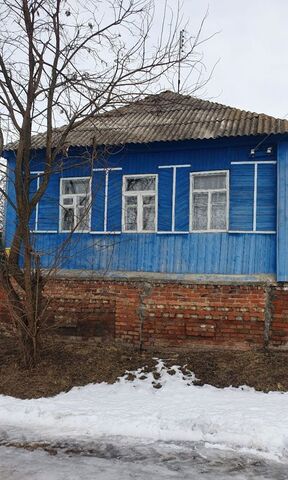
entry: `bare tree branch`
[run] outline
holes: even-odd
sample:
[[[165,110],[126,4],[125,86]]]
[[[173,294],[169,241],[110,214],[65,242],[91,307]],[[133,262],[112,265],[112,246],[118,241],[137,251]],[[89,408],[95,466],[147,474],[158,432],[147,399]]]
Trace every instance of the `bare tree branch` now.
[[[41,273],[40,255],[31,233],[30,222],[40,200],[46,192],[52,175],[59,170],[59,158],[66,147],[70,133],[96,115],[139,99],[158,88],[161,81],[172,80],[180,62],[185,66],[187,93],[206,83],[200,78],[203,64],[203,53],[197,51],[202,42],[201,36],[204,20],[195,36],[186,39],[185,47],[179,59],[178,34],[183,26],[178,2],[175,9],[169,10],[166,1],[159,34],[156,33],[154,22],[155,2],[151,0],[79,0],[3,0],[0,9],[0,115],[6,138],[13,132],[17,145],[14,150],[15,169],[6,172],[9,186],[13,180],[15,196],[11,196],[0,183],[0,194],[16,211],[16,223],[9,256],[5,254],[1,262],[0,275],[10,303],[10,309],[27,365],[34,365],[37,356],[38,340],[45,317],[47,305],[43,295],[45,280]],[[35,177],[31,173],[33,134],[45,131],[45,158],[42,166],[41,181],[37,182],[36,192],[30,190]],[[82,222],[81,217],[65,241],[62,250]],[[92,169],[95,156],[91,151],[82,161],[90,161]],[[56,142],[54,132],[63,123]],[[188,72],[191,76],[188,85]]]

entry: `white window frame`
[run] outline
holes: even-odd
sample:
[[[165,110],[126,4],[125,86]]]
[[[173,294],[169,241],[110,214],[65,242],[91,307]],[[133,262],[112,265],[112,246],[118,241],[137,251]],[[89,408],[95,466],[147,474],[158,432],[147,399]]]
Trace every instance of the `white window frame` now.
[[[73,229],[72,232],[75,233],[90,233],[91,229],[91,197],[92,199],[91,192],[91,177],[85,176],[87,177],[64,177],[60,179],[60,193],[59,216],[59,232],[62,233],[71,233],[71,230],[63,230],[62,227],[62,217],[64,209],[63,200],[65,198],[73,196],[74,197],[83,196],[83,194],[63,194],[62,191],[62,187],[63,181],[76,180],[89,180],[89,192],[88,190],[89,202],[90,206],[88,216],[89,224],[89,228],[86,230],[80,229],[82,230]],[[74,208],[74,203],[73,206]]]
[[[190,216],[189,225],[189,229],[191,233],[214,233],[229,232],[229,182],[229,170],[210,170],[212,171],[190,172],[190,207],[189,218]],[[211,192],[226,192],[226,229],[215,229],[199,230],[193,229],[193,193],[199,193],[208,193],[208,226],[211,221],[211,202],[210,200],[211,196]],[[194,191],[193,186],[195,176],[212,175],[217,175],[219,174],[226,174],[226,188],[206,190],[198,190],[198,189]]]
[[[158,174],[135,174],[123,175],[122,186],[122,231],[125,233],[157,233],[158,225]],[[138,205],[138,197],[137,200],[137,230],[127,230],[125,227],[125,197],[129,196],[136,196],[141,198],[141,209]],[[142,229],[143,221],[143,206],[142,197],[145,196],[155,196],[155,229],[150,231]],[[155,177],[155,190],[131,191],[126,191],[126,180],[129,179],[145,178],[146,177]]]

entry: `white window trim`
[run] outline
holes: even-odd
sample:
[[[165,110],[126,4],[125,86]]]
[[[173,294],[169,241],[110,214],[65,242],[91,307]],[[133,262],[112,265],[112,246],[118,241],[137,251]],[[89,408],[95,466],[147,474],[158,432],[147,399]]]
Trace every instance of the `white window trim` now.
[[[231,165],[246,165],[263,164],[277,164],[277,161],[275,160],[268,160],[262,161],[252,160],[250,161],[233,161],[232,160]]]
[[[123,175],[122,182],[122,233],[144,233],[146,234],[157,233],[158,229],[158,174],[152,174],[146,173],[148,174],[135,174]],[[140,196],[155,196],[155,229],[149,231],[138,228],[135,230],[125,230],[125,196],[136,196],[138,191],[126,191],[125,188],[126,183],[126,179],[133,178],[142,178],[144,177],[155,177],[155,190],[139,191],[138,194]],[[139,219],[137,215],[138,227],[144,223],[142,223],[143,213],[143,204],[140,210],[140,214]],[[137,204],[138,206],[138,199]],[[138,215],[138,208],[137,213]]]
[[[190,196],[189,219],[189,229],[190,233],[221,233],[229,231],[229,206],[230,202],[229,195],[229,170],[210,170],[208,171],[199,171],[190,173]],[[213,189],[213,191],[220,191],[218,192],[225,191],[226,193],[226,229],[215,229],[199,230],[193,229],[193,183],[194,177],[204,175],[212,175],[223,174],[224,172],[226,175],[226,189]],[[210,201],[208,201],[208,218],[211,218],[210,211]],[[209,192],[209,190],[197,190],[197,194],[199,192]],[[210,199],[210,193],[209,196]]]
[[[263,231],[259,230],[255,231],[251,230],[229,230],[228,234],[229,233],[234,234],[261,234],[275,234],[278,232],[274,231]]]
[[[91,200],[92,196],[91,195],[91,179],[90,175],[85,177],[64,177],[60,179],[60,192],[59,213],[59,233],[71,233],[71,230],[64,230],[60,227],[62,227],[62,223],[63,205],[63,198],[68,197],[75,196],[83,196],[83,194],[62,194],[62,185],[63,181],[72,180],[85,180],[89,179],[89,191],[88,191],[90,206],[88,216],[89,214],[89,229],[85,230],[73,230],[73,233],[90,233],[91,229],[91,208],[92,210]]]

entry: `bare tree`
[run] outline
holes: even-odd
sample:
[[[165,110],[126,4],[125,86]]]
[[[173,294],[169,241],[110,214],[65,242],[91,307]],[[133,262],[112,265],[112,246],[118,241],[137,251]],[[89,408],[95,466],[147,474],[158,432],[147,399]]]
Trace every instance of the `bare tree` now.
[[[57,158],[69,142],[69,136],[74,129],[96,115],[135,100],[152,91],[166,78],[175,78],[180,61],[198,74],[203,67],[202,55],[197,52],[202,25],[196,35],[185,40],[185,47],[179,51],[178,34],[183,26],[178,6],[171,12],[166,5],[159,34],[154,33],[154,2],[150,0],[87,0],[83,1],[67,0],[3,0],[0,9],[1,30],[0,37],[0,109],[2,129],[8,121],[16,143],[14,147],[15,169],[7,173],[13,177],[16,198],[9,196],[0,184],[0,193],[16,212],[17,220],[9,256],[4,253],[1,264],[1,280],[8,297],[9,308],[23,353],[23,358],[26,366],[35,365],[39,348],[39,340],[48,305],[43,294],[46,278],[41,273],[40,258],[32,239],[29,224],[32,214],[46,190],[57,163]],[[45,156],[43,172],[35,192],[31,195],[31,184],[34,178],[30,172],[33,135],[45,131]],[[199,88],[199,80],[192,87]],[[64,125],[55,132],[55,126]]]
[[[4,216],[5,203],[4,199],[4,195],[1,194],[1,191],[0,194],[0,237],[3,232]],[[2,170],[0,165],[0,189],[4,191],[5,191],[5,187],[6,179],[5,170],[3,166]],[[1,238],[0,238],[0,242],[1,242]]]

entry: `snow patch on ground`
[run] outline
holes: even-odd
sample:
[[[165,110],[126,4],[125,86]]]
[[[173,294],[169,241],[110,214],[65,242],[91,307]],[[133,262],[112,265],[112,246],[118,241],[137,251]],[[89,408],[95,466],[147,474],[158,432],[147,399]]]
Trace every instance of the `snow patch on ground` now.
[[[130,447],[119,444],[119,448],[112,444],[106,446],[106,455],[99,454],[91,455],[84,451],[83,454],[67,454],[60,450],[52,456],[42,450],[29,451],[21,449],[0,447],[0,476],[1,480],[118,480],[136,479],[141,480],[194,480],[200,478],[204,480],[263,480],[272,479],[287,480],[287,465],[279,462],[273,462],[246,455],[244,456],[223,451],[207,449],[201,446],[188,444],[187,448],[183,445],[169,444],[161,442],[152,444],[148,443]],[[103,450],[103,441],[99,445]]]
[[[74,388],[70,391],[51,398],[24,400],[0,395],[0,440],[5,441],[41,441],[54,442],[69,441],[90,442],[103,437],[123,436],[127,438],[168,441],[203,442],[211,446],[236,450],[255,452],[268,457],[288,460],[288,393],[271,392],[266,394],[247,387],[219,389],[208,385],[200,386],[194,385],[195,378],[193,374],[183,373],[179,367],[173,367],[174,375],[160,360],[157,365],[158,378],[155,379],[152,373],[143,373],[143,369],[133,372],[134,380],[130,382],[131,372],[112,385],[104,383]]]

